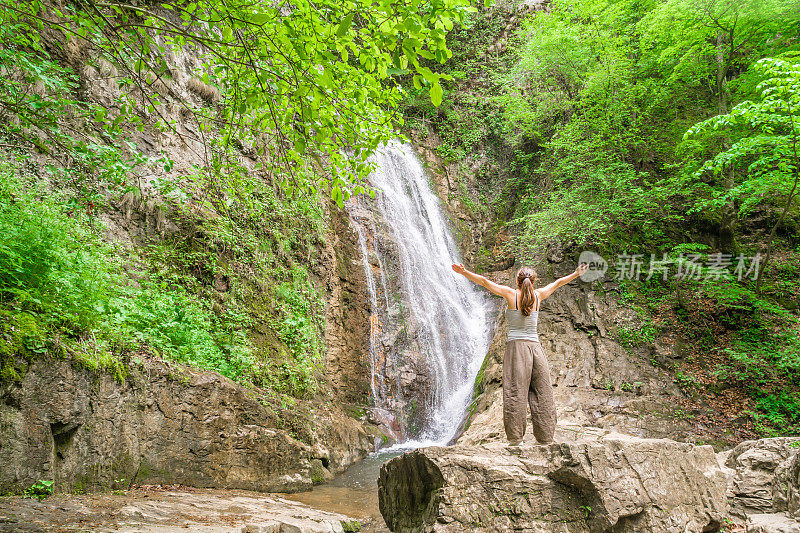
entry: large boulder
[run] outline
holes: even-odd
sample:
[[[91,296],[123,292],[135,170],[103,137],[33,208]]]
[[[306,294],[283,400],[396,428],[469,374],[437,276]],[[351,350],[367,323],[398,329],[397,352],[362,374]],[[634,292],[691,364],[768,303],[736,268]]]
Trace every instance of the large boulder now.
[[[525,445],[515,450],[498,443],[476,446],[430,447],[409,452],[390,461],[382,467],[379,480],[379,503],[381,512],[389,528],[394,532],[497,531],[520,530],[545,533],[572,532],[718,532],[727,510],[726,491],[728,479],[710,446],[696,446],[664,439],[644,439],[616,434],[607,435],[545,445]]]
[[[728,491],[732,515],[743,520],[753,514],[770,514],[791,511],[795,517],[800,516],[800,494],[798,494],[798,477],[800,470],[797,460],[797,448],[792,445],[798,438],[783,437],[746,441],[741,443],[728,452],[720,455],[731,474]]]

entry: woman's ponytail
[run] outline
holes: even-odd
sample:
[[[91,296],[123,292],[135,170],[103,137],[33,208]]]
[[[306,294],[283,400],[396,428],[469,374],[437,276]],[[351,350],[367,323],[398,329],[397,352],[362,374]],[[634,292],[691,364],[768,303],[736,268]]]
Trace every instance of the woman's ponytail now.
[[[521,289],[521,293],[520,307],[521,313],[525,316],[529,316],[534,304],[534,297],[532,284],[529,278],[525,278],[522,285]]]
[[[525,316],[529,316],[534,307],[535,299],[533,284],[538,278],[537,274],[531,267],[524,267],[518,272],[517,279],[517,283],[521,292],[520,307],[520,312]]]

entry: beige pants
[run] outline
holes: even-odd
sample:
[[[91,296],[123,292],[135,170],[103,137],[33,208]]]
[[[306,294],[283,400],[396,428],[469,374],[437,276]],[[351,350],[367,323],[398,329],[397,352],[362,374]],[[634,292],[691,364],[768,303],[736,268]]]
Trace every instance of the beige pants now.
[[[556,412],[548,362],[540,342],[527,340],[512,340],[507,343],[503,363],[503,408],[504,426],[508,440],[512,442],[522,439],[526,430],[527,408],[530,407],[532,419],[533,433],[537,441],[542,444],[552,442],[556,424]]]

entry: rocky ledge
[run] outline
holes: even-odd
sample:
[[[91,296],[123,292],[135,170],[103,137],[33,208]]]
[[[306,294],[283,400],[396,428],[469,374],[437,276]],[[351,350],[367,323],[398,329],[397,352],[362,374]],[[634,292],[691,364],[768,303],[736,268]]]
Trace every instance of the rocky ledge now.
[[[217,533],[342,533],[362,530],[362,523],[348,516],[321,510],[275,495],[233,490],[198,489],[185,487],[163,489],[159,487],[143,487],[132,490],[88,495],[54,495],[41,502],[18,497],[0,498],[0,532],[50,532],[79,531],[129,533],[167,533],[176,532]]]
[[[497,443],[475,446],[431,447],[407,453],[388,462],[381,470],[379,482],[379,506],[387,525],[395,532],[460,531],[527,531],[536,533],[583,532],[719,532],[728,508],[726,493],[730,476],[729,471],[721,466],[711,446],[699,446],[663,439],[645,439],[610,433],[546,445],[524,445],[516,449]]]
[[[30,362],[22,382],[0,383],[0,493],[22,491],[40,479],[55,480],[55,492],[77,492],[128,487],[134,484],[180,484],[189,486],[289,492],[310,489],[313,483],[323,482],[373,451],[380,440],[376,428],[346,415],[332,405],[321,405],[307,416],[309,429],[298,425],[304,420],[294,413],[277,414],[257,400],[253,391],[217,374],[154,362],[119,384],[109,373],[92,372],[58,359],[42,359]]]

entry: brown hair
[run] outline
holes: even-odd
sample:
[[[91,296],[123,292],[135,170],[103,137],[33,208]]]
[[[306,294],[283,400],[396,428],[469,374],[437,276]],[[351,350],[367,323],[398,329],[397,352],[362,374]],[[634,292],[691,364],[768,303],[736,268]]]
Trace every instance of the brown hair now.
[[[538,275],[535,270],[529,267],[523,267],[518,271],[517,278],[517,284],[521,292],[521,296],[519,304],[519,311],[525,316],[529,316],[533,308],[535,299],[533,285],[538,279]]]

